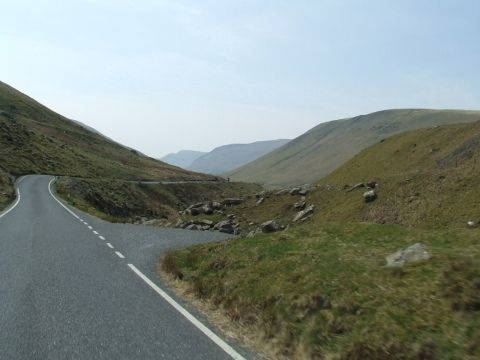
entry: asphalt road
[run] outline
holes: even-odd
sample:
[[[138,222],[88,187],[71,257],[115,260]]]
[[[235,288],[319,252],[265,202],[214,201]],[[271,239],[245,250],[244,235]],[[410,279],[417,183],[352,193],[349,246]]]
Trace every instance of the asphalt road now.
[[[225,234],[156,228],[138,225],[111,224],[74,209],[65,209],[48,190],[52,176],[27,176],[19,182],[20,199],[15,207],[0,214],[0,359],[239,359],[256,357],[232,342],[218,337],[220,333],[197,312],[173,296],[155,273],[155,260],[165,250],[201,242],[225,239]]]

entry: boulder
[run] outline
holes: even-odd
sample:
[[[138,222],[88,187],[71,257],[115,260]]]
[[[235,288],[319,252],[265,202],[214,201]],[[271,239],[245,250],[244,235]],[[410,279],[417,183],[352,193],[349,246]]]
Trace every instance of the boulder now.
[[[219,230],[219,231],[224,233],[233,234],[235,233],[234,222],[231,220],[225,220],[218,223],[214,226],[214,229]]]
[[[301,211],[296,214],[293,220],[293,222],[297,222],[302,220],[312,215],[314,211],[314,205],[310,205]]]
[[[260,225],[260,230],[264,233],[269,233],[278,231],[282,229],[282,228],[275,220],[271,220],[265,222]]]
[[[200,230],[201,228],[200,226],[193,224],[188,225],[185,229],[188,230]]]
[[[279,196],[281,195],[284,195],[290,192],[289,191],[288,189],[282,189],[278,191],[274,194]]]
[[[479,224],[479,222],[475,221],[468,221],[467,224],[468,227],[472,228],[476,228]]]
[[[376,190],[369,190],[363,194],[363,197],[366,203],[372,202],[377,199],[377,195],[375,191]]]
[[[405,265],[405,264],[416,263],[429,260],[431,256],[427,248],[424,244],[420,243],[416,243],[406,248],[401,250],[400,250],[386,257],[387,264],[385,265],[388,267],[401,267]]]
[[[295,187],[293,188],[289,191],[290,196],[291,195],[299,195],[302,190],[300,187]]]
[[[242,199],[236,198],[230,198],[222,201],[222,204],[226,206],[232,206],[241,204],[243,202]]]
[[[299,210],[303,210],[305,208],[306,204],[306,202],[305,201],[302,201],[298,202],[293,205],[294,209]]]
[[[217,201],[213,201],[211,206],[213,206],[211,207],[215,210],[219,210],[223,209],[223,205],[219,202]]]
[[[377,187],[377,182],[373,181],[365,183],[365,185],[367,188],[374,189]]]
[[[261,198],[260,197],[256,203],[257,206],[263,203],[265,199],[266,198],[262,197]]]
[[[201,226],[205,226],[212,227],[214,223],[213,221],[209,220],[202,219],[200,220],[195,220],[194,219],[193,224]]]
[[[298,193],[298,195],[305,196],[308,194],[308,189],[301,189]]]
[[[214,209],[208,204],[206,204],[201,207],[201,210],[204,214],[209,215],[213,214]]]

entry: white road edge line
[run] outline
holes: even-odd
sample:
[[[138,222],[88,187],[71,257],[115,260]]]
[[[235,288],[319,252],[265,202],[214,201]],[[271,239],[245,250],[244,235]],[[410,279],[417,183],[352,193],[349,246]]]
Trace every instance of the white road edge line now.
[[[102,240],[106,240],[105,237],[99,235],[99,238]]]
[[[172,298],[164,291],[161,289],[146,276],[138,269],[132,264],[127,264],[133,272],[134,272],[156,292],[188,320],[203,333],[230,356],[236,360],[247,360],[237,352],[229,345],[185,309]]]
[[[6,215],[12,211],[19,203],[21,199],[21,196],[20,191],[18,186],[20,183],[24,178],[24,176],[20,177],[14,185],[16,188],[16,195],[17,195],[15,203],[5,211],[2,213],[0,213],[0,218],[4,217]]]
[[[106,244],[109,248],[114,249],[113,245],[111,243],[107,242]]]
[[[91,231],[93,228],[92,226],[88,226],[88,227]]]
[[[50,194],[54,199],[55,200],[66,210],[73,216],[77,219],[80,219],[79,216],[78,216],[66,206],[60,201],[58,200],[52,192],[51,187],[51,185],[55,179],[55,178],[56,177],[52,178],[48,185],[48,189]]]
[[[96,231],[94,231],[92,232],[96,235],[98,235],[100,234]]]
[[[125,257],[123,254],[118,251],[115,251],[116,254],[119,258],[124,259]]]

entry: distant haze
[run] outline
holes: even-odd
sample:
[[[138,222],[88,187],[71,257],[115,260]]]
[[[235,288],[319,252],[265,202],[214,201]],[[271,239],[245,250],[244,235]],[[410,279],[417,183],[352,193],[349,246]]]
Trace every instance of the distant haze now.
[[[480,109],[480,20],[480,2],[473,0],[416,0],[272,1],[114,0],[92,1],[17,0],[3,2],[0,26],[0,79],[64,115],[80,121],[119,142],[154,157],[184,149],[208,151],[220,145],[283,138],[293,138],[324,121],[393,108],[451,108]]]

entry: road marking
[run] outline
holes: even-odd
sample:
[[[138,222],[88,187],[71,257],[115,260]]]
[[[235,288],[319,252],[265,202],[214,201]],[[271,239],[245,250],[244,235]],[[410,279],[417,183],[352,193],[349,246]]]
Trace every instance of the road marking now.
[[[114,249],[114,248],[111,243],[107,242],[106,244],[109,248]]]
[[[2,213],[0,213],[0,218],[4,217],[6,215],[14,209],[19,203],[21,199],[21,196],[20,191],[18,186],[25,177],[23,176],[19,178],[14,185],[16,187],[15,192],[16,190],[16,200],[14,204],[12,206]]]
[[[106,240],[105,237],[101,236],[98,237],[102,240]]]
[[[55,200],[66,210],[73,216],[77,219],[80,219],[79,216],[78,216],[66,206],[60,201],[58,200],[52,192],[51,187],[51,185],[55,179],[55,178],[56,177],[52,178],[48,185],[48,189],[50,194],[54,199]]]
[[[223,350],[231,357],[236,360],[244,360],[246,359],[237,352],[229,345],[203,324],[179,304],[164,291],[161,289],[146,276],[138,269],[132,264],[127,264],[133,272],[134,272],[156,292],[163,298],[195,326]]]
[[[96,235],[100,234],[96,231],[94,231],[92,232]]]
[[[116,254],[119,258],[124,259],[125,257],[123,254],[118,251],[115,251]]]

